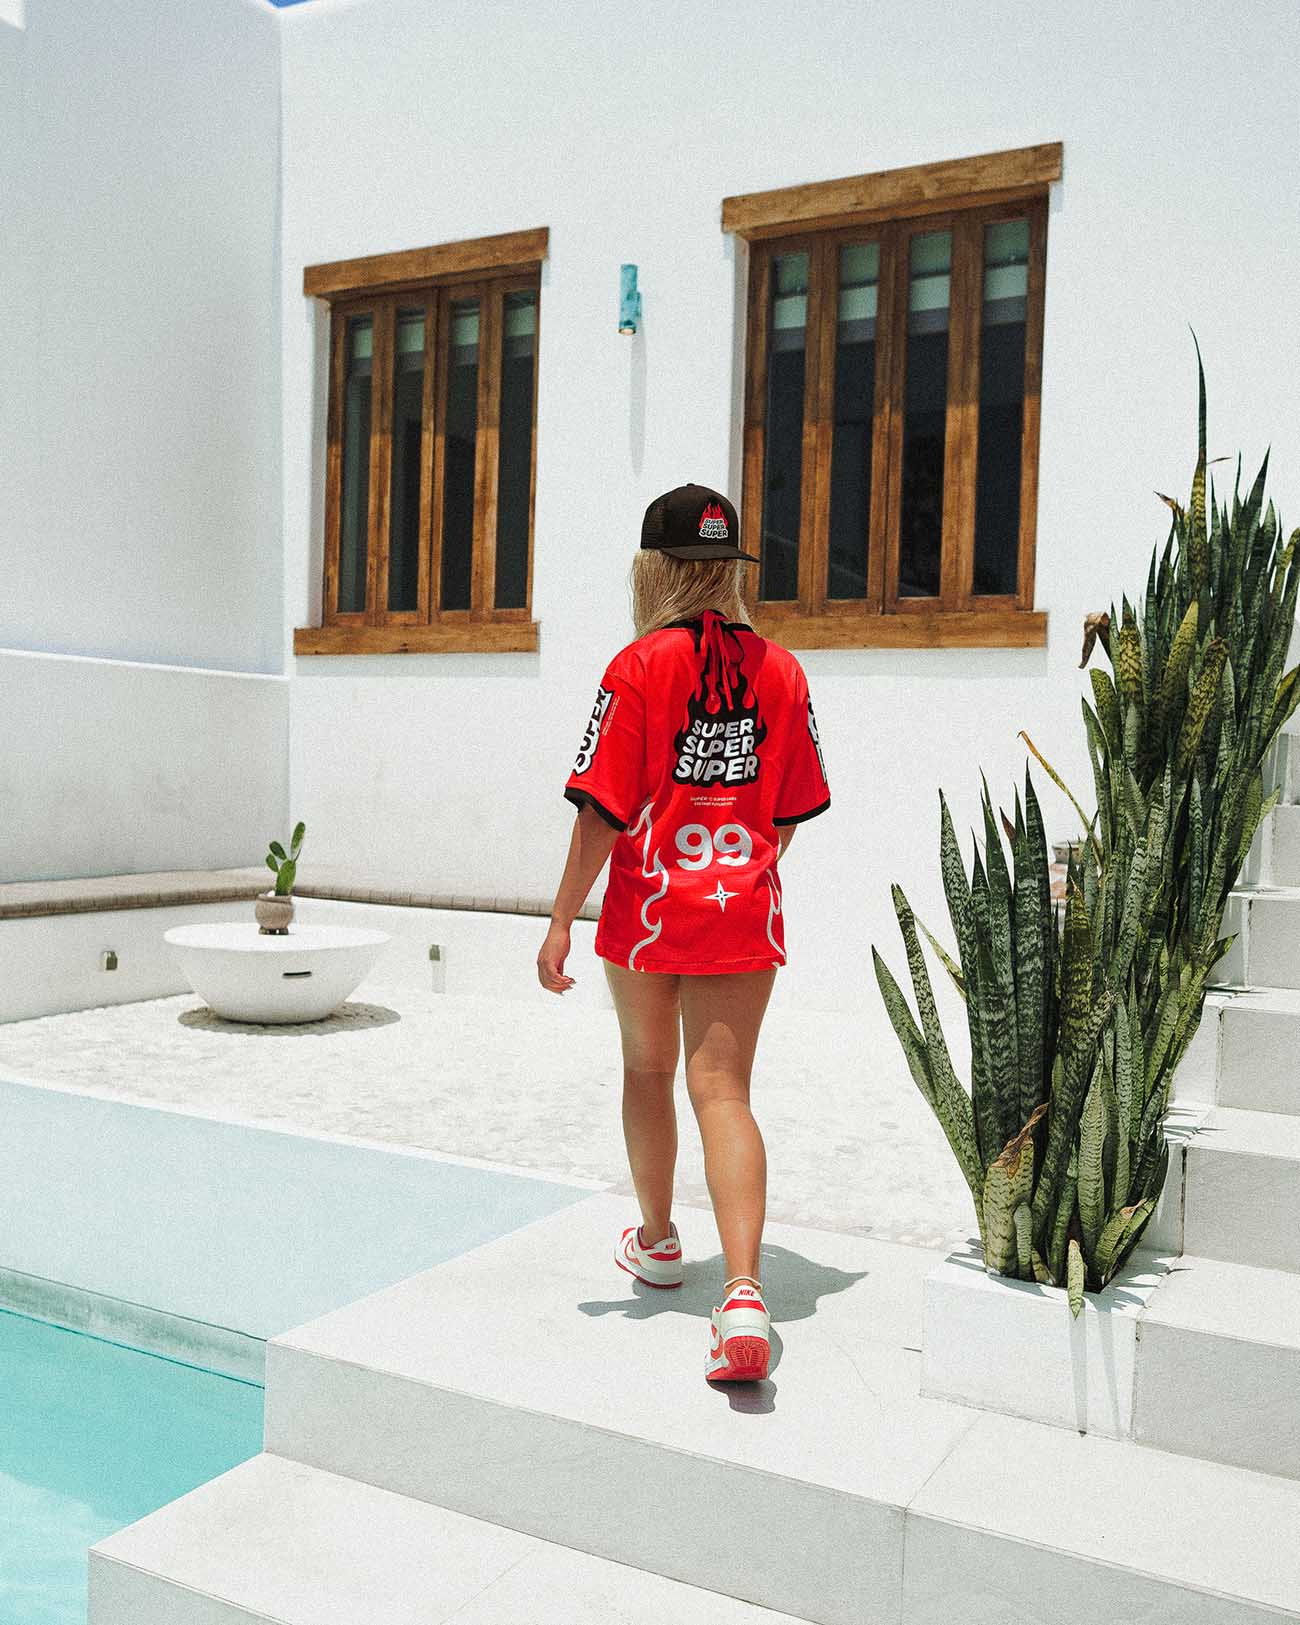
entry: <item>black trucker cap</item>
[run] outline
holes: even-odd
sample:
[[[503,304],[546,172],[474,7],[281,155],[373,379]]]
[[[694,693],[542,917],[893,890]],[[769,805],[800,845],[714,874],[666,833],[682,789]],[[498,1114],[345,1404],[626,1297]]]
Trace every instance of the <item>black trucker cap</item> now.
[[[724,495],[710,488],[691,483],[676,488],[655,499],[645,511],[640,546],[644,549],[655,549],[681,559],[700,560],[739,558],[759,563],[758,558],[742,551],[739,546],[739,523],[735,507]]]

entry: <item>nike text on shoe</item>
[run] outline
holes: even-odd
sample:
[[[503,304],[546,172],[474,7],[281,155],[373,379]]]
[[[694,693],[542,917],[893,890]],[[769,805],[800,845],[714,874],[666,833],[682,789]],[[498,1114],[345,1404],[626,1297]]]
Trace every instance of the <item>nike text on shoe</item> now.
[[[614,1251],[615,1261],[621,1268],[647,1284],[659,1287],[674,1287],[682,1284],[684,1272],[680,1239],[674,1222],[668,1236],[650,1246],[642,1246],[639,1237],[639,1226],[634,1225],[624,1229]]]
[[[734,1290],[726,1291],[734,1282],[724,1283],[723,1304],[713,1309],[711,1319],[711,1346],[706,1365],[706,1378],[710,1380],[761,1380],[767,1377],[770,1352],[770,1318],[760,1288],[744,1278],[735,1278]]]

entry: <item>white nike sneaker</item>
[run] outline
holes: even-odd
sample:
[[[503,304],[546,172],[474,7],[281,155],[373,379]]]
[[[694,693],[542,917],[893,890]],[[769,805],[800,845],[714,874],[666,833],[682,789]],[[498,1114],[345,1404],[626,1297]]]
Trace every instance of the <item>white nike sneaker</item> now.
[[[635,1225],[625,1228],[614,1250],[615,1261],[620,1267],[644,1282],[656,1287],[673,1287],[682,1285],[684,1274],[681,1244],[675,1223],[671,1223],[669,1235],[651,1246],[643,1247],[638,1238],[639,1226]]]
[[[724,1283],[723,1305],[713,1308],[711,1318],[711,1348],[706,1364],[706,1380],[761,1380],[767,1377],[770,1354],[770,1319],[759,1285],[746,1277],[736,1277]],[[729,1296],[726,1290],[733,1282],[737,1283]]]

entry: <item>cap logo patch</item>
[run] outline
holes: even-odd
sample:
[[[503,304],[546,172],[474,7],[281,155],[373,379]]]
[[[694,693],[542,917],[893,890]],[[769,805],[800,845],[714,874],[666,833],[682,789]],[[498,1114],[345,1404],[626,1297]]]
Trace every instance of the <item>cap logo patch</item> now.
[[[698,533],[701,538],[713,540],[727,540],[729,533],[726,518],[721,506],[716,503],[710,503],[705,509],[701,517]]]

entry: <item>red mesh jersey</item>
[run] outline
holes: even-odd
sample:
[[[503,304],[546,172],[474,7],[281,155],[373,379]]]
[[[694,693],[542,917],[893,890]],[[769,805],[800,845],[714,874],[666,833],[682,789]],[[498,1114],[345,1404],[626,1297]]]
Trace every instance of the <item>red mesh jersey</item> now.
[[[588,803],[622,833],[615,844],[595,942],[596,954],[639,970],[688,973],[745,972],[785,963],[776,827],[813,817],[829,807],[829,789],[805,674],[793,655],[748,627],[711,611],[635,639],[608,663],[564,796],[577,806]]]

